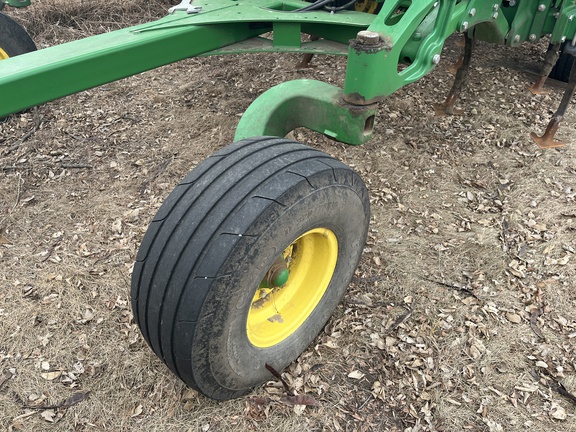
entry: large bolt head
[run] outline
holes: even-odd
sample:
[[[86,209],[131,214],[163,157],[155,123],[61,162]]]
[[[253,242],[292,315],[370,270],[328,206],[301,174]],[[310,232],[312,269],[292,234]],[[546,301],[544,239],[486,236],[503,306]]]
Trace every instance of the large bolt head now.
[[[368,45],[377,45],[380,41],[380,34],[376,32],[367,30],[363,30],[359,32],[358,31],[357,38],[361,43]]]

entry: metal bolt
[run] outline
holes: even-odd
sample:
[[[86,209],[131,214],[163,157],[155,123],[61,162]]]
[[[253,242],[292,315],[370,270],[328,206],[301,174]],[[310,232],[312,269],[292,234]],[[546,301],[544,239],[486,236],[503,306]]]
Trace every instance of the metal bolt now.
[[[476,10],[477,9],[473,8],[469,11],[469,15],[472,17],[475,16],[476,12]]]
[[[439,54],[435,54],[437,55],[434,55],[432,59],[432,63],[435,65],[439,64],[441,57]]]
[[[497,19],[498,17],[498,12],[494,12],[492,16],[492,19]]]
[[[514,42],[519,42],[521,38],[520,35],[515,35],[514,38]]]
[[[499,9],[499,5],[497,4],[493,4],[493,11],[498,11]]]
[[[510,0],[509,2],[509,6],[512,7],[514,7],[516,4],[516,0]]]
[[[529,40],[531,41],[535,41],[537,37],[536,36],[535,34],[530,34],[529,36]]]
[[[565,42],[566,40],[566,36],[562,36],[561,41],[561,42]]]
[[[377,45],[380,41],[380,34],[376,32],[367,30],[363,30],[359,32],[358,31],[357,38],[361,43],[368,45]]]
[[[540,4],[538,7],[538,11],[542,12],[546,9],[546,5],[544,4]]]
[[[461,31],[466,31],[468,29],[469,23],[465,21],[464,21],[461,26]]]
[[[574,15],[570,15],[568,19],[570,20],[568,21],[573,21],[574,17]]]
[[[438,5],[438,2],[435,2],[433,6],[435,9]]]

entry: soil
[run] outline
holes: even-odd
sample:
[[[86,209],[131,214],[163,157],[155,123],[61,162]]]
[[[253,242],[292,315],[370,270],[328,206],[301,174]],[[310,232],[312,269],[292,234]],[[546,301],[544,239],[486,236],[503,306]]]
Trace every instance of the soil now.
[[[478,42],[460,104],[462,116],[435,117],[432,104],[443,100],[454,78],[448,71],[460,53],[456,35],[447,42],[440,65],[428,76],[390,96],[379,108],[373,141],[355,148],[299,128],[293,137],[337,157],[360,173],[371,192],[371,226],[362,261],[344,299],[315,343],[282,374],[293,392],[311,397],[319,406],[290,405],[275,377],[242,400],[210,402],[178,381],[146,345],[133,321],[129,303],[130,275],[137,249],[150,220],[173,187],[201,160],[233,140],[235,125],[250,103],[266,89],[291,79],[311,78],[342,85],[345,73],[345,57],[313,58],[314,69],[295,70],[299,55],[264,54],[190,59],[58,100],[11,117],[0,126],[0,425],[4,430],[209,431],[243,430],[378,431],[576,431],[576,285],[576,153],[573,145],[542,151],[529,139],[530,131],[542,132],[562,97],[563,84],[550,82],[548,95],[534,96],[526,90],[543,58],[546,42],[511,49]],[[135,0],[118,5],[96,2],[85,3],[41,2],[10,14],[27,26],[39,48],[162,16],[168,3]],[[575,113],[571,106],[557,138],[576,143]]]

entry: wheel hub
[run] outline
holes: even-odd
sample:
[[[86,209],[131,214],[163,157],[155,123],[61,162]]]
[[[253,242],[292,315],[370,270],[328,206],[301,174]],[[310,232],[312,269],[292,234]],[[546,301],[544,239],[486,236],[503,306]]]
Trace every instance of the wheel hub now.
[[[338,254],[338,242],[334,232],[325,228],[317,228],[307,232],[295,240],[271,266],[257,290],[251,302],[246,324],[248,340],[255,346],[261,348],[271,347],[286,339],[302,326],[315,309],[327,290],[336,266]]]

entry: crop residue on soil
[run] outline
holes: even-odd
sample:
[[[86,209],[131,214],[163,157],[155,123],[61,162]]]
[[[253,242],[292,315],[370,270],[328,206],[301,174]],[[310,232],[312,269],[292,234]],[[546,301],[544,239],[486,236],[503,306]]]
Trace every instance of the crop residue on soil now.
[[[525,89],[542,60],[545,44],[514,49],[478,44],[461,102],[463,117],[434,117],[432,104],[443,100],[454,78],[446,70],[460,52],[452,38],[446,45],[440,66],[430,75],[392,95],[379,109],[374,140],[362,147],[349,147],[305,130],[295,130],[293,137],[339,158],[360,173],[371,192],[372,220],[364,256],[343,302],[313,345],[281,375],[285,384],[274,378],[245,399],[218,403],[204,399],[178,381],[147,347],[134,323],[129,302],[130,273],[139,243],[154,213],[178,181],[201,160],[232,140],[236,123],[251,101],[271,86],[296,78],[312,78],[342,85],[346,59],[333,57],[315,58],[313,69],[294,70],[300,56],[267,54],[191,59],[59,100],[11,117],[0,125],[0,425],[9,430],[187,430],[474,431],[575,431],[576,387],[576,161],[573,105],[558,137],[573,144],[557,150],[540,151],[529,139],[530,130],[542,131],[561,98],[563,85],[551,86],[549,95],[533,96]],[[162,16],[169,3],[134,0],[123,4],[42,2],[11,14],[27,26],[41,47]]]

